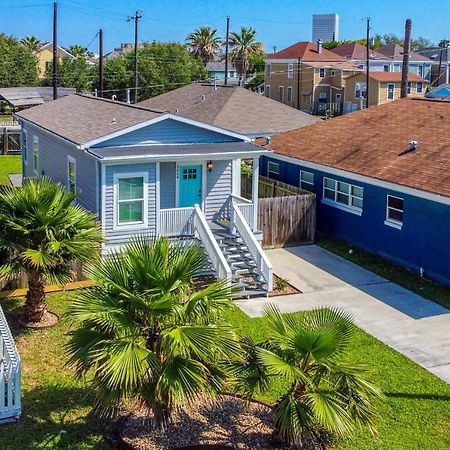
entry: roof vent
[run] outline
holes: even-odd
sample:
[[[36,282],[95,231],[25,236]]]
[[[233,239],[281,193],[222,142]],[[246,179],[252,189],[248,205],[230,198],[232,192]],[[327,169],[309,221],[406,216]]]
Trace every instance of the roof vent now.
[[[323,43],[321,39],[320,38],[317,42],[317,51],[320,55],[322,53],[323,45]]]
[[[201,102],[205,101],[206,99],[206,98],[205,94],[202,94],[201,97]]]
[[[112,124],[118,123],[117,122],[117,121],[115,117],[113,117],[111,123]]]
[[[270,145],[271,141],[271,138],[268,136],[266,136],[265,141],[265,145]]]
[[[179,110],[177,107],[175,110],[175,114],[176,114],[180,111]]]
[[[418,142],[414,140],[413,140],[409,142],[410,146],[409,150],[411,151],[413,151],[417,150],[418,146]]]

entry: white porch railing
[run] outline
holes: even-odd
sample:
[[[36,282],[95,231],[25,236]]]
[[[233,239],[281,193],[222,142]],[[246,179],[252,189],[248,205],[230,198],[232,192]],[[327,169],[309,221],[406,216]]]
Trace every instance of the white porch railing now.
[[[206,218],[198,205],[194,205],[193,224],[194,232],[197,234],[201,241],[215,270],[217,279],[226,279],[229,285],[231,285],[231,270],[214,236],[206,220]]]
[[[0,423],[15,421],[19,419],[21,412],[21,364],[19,355],[2,309],[0,308]]]
[[[269,292],[273,290],[273,267],[262,248],[255,237],[251,229],[249,224],[244,217],[238,204],[232,203],[231,218],[231,226],[236,228],[256,263],[258,272],[262,274],[267,284],[267,287]]]
[[[238,207],[242,214],[245,219],[250,226],[251,230],[256,230],[257,226],[254,222],[254,204],[251,200],[235,195],[231,195],[231,201]]]
[[[192,207],[161,209],[159,216],[159,234],[166,236],[172,236],[193,235],[193,224],[192,224],[194,208]]]

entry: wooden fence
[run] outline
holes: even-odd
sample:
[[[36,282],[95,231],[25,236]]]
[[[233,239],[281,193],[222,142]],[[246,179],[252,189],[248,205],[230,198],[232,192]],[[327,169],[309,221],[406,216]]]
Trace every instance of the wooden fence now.
[[[20,129],[11,128],[3,127],[0,131],[0,154],[20,154]]]

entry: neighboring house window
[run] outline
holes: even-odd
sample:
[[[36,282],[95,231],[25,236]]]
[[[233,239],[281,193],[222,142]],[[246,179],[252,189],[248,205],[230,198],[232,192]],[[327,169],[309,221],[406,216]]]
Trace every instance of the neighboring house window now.
[[[387,98],[388,100],[392,100],[394,99],[395,85],[396,84],[389,83],[387,87]]]
[[[362,99],[366,98],[366,83],[364,83],[360,82],[355,84],[355,98],[358,99]]]
[[[300,187],[303,189],[310,190],[314,188],[314,174],[310,172],[300,170]]]
[[[53,65],[52,61],[46,61],[45,64],[45,70],[48,71],[52,70],[52,65]]]
[[[38,175],[39,169],[39,139],[37,136],[33,136],[33,171],[34,171],[36,175]]]
[[[293,64],[291,63],[289,63],[288,66],[288,78],[293,78],[293,72],[294,72],[293,68]]]
[[[336,74],[336,71],[334,70],[331,71],[331,75],[333,78]]]
[[[325,68],[320,68],[319,71],[319,77],[321,78],[325,78]]]
[[[391,226],[401,229],[403,224],[404,204],[404,199],[395,196],[387,195],[386,218],[385,224]]]
[[[266,66],[267,72],[267,76],[270,77],[271,77],[271,65],[269,62]]]
[[[327,93],[319,93],[319,101],[322,102],[326,102],[327,100]]]
[[[292,86],[288,86],[287,89],[287,102],[292,102],[293,98],[292,97]]]
[[[115,180],[115,195],[116,217],[116,223],[118,226],[125,225],[146,225],[147,219],[146,191],[147,175],[145,172],[140,174],[120,175],[116,175]]]
[[[420,65],[421,66],[417,66],[417,75],[423,78],[424,74],[424,66]]]
[[[278,89],[278,97],[277,95],[278,101],[282,102],[284,99],[284,88],[283,86],[279,86]]]
[[[266,85],[265,88],[265,93],[266,97],[270,97],[269,98],[271,97],[270,93],[271,95],[270,89],[270,85]]]
[[[358,67],[360,69],[364,69],[365,68],[364,64],[359,64]]]
[[[28,162],[28,157],[27,152],[28,154],[27,147],[27,131],[23,129],[22,128],[21,137],[21,141],[22,157],[25,164],[29,163]]]
[[[417,82],[416,85],[416,89],[417,93],[423,93],[423,83],[421,82]]]
[[[268,163],[267,170],[267,174],[268,178],[277,179],[279,179],[280,168],[278,163],[272,162],[274,161],[269,161]]]
[[[68,155],[67,176],[67,184],[69,192],[74,193],[76,192],[76,161],[73,157],[69,156]]]
[[[412,82],[408,82],[407,85],[407,95],[411,95],[412,91]]]
[[[390,71],[390,67],[388,64],[383,66],[384,72],[388,72]]]
[[[394,72],[398,72],[402,71],[402,65],[397,63],[395,64],[394,65]]]
[[[344,206],[350,209],[358,212],[362,211],[363,205],[363,188],[358,186],[328,178],[325,177],[323,183],[323,198],[327,200]]]

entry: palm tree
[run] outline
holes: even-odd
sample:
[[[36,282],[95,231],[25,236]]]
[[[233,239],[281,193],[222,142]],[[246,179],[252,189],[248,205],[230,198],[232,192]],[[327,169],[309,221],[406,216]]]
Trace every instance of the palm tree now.
[[[443,39],[439,42],[438,46],[442,48],[446,48],[450,46],[450,40],[448,39]]]
[[[264,54],[264,47],[262,43],[255,40],[256,30],[251,27],[241,27],[240,32],[232,32],[230,35],[230,44],[231,48],[230,57],[234,64],[239,75],[240,80],[248,74],[253,68],[253,62],[255,58],[262,57]]]
[[[238,355],[239,343],[232,328],[220,320],[221,311],[231,306],[230,291],[224,282],[216,282],[196,292],[191,279],[204,266],[205,260],[199,247],[172,243],[166,237],[152,238],[137,236],[122,251],[111,254],[88,272],[97,286],[82,292],[70,306],[68,316],[75,320],[75,328],[68,343],[69,365],[75,366],[78,377],[89,372],[98,395],[97,410],[103,414],[115,413],[124,400],[136,400],[149,409],[153,426],[158,428],[166,426],[174,407],[184,404],[203,393],[211,394],[220,390],[227,377],[220,361]]]
[[[27,36],[21,40],[22,45],[26,46],[28,48],[33,52],[39,50],[41,47],[41,43],[39,39],[35,36],[33,35],[29,35],[31,36]]]
[[[349,316],[337,310],[321,309],[306,312],[302,316],[282,315],[276,307],[271,306],[265,312],[271,338],[267,341],[257,345],[247,338],[242,344],[247,348],[247,360],[242,366],[238,363],[232,364],[233,373],[237,376],[236,389],[250,398],[258,391],[266,391],[270,388],[272,379],[283,379],[286,386],[281,396],[272,409],[277,438],[284,443],[301,443],[307,435],[312,436],[320,442],[320,431],[327,431],[342,435],[360,427],[368,426],[371,431],[375,431],[376,410],[373,404],[373,399],[382,395],[378,388],[366,380],[366,368],[358,364],[343,362],[342,357],[345,353],[354,330],[354,326]]]
[[[0,261],[0,278],[13,277],[20,269],[26,272],[28,280],[28,288],[24,311],[25,322],[39,322],[46,312],[44,285],[46,280],[58,283],[65,283],[71,279],[70,263],[90,261],[96,256],[102,237],[101,230],[96,224],[94,215],[86,212],[79,206],[73,204],[77,194],[68,192],[63,186],[53,183],[47,176],[36,179],[27,179],[21,188],[6,186],[0,186],[0,253],[3,257]]]
[[[74,57],[79,58],[87,59],[90,57],[94,56],[93,52],[89,52],[87,48],[77,44],[69,46],[69,51]]]
[[[187,36],[186,40],[191,48],[192,52],[202,60],[205,66],[209,61],[213,60],[221,46],[222,41],[220,37],[216,36],[217,30],[207,26],[203,26],[194,31]]]

